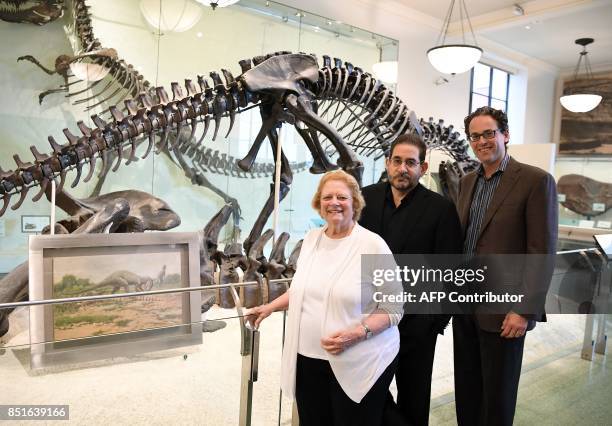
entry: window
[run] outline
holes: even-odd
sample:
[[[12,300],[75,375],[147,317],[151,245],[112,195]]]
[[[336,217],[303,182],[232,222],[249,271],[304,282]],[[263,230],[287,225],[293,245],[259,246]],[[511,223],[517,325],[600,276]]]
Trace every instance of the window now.
[[[469,109],[471,113],[478,108],[484,106],[489,106],[507,112],[508,89],[510,76],[508,72],[481,63],[477,63],[471,71],[470,105]]]

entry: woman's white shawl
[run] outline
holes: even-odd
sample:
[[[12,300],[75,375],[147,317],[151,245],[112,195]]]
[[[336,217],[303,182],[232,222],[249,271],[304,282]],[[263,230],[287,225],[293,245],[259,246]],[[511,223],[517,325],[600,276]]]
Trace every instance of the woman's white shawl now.
[[[356,224],[346,242],[347,249],[337,254],[341,259],[339,269],[330,279],[332,283],[323,303],[324,310],[321,314],[322,320],[322,336],[327,336],[335,332],[356,326],[371,313],[377,309],[381,309],[387,312],[391,323],[391,327],[369,339],[360,342],[337,355],[329,355],[329,362],[337,380],[344,391],[353,401],[360,402],[376,381],[396,356],[399,350],[399,334],[397,325],[402,315],[402,303],[375,303],[372,295],[376,292],[399,295],[402,291],[401,282],[394,281],[378,286],[373,285],[371,263],[381,267],[395,269],[395,263],[390,250],[381,237]],[[317,267],[314,263],[314,255],[325,227],[310,231],[305,237],[291,286],[286,333],[282,359],[281,386],[284,394],[291,399],[295,397],[296,365],[302,306],[305,286],[310,284],[308,278],[312,269]],[[364,263],[364,272],[362,277],[362,258],[364,254],[381,255],[385,256],[368,256]]]

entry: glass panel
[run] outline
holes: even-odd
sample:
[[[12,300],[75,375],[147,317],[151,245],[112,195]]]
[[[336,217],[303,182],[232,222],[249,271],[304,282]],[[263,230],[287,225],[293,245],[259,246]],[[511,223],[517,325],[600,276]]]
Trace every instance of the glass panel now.
[[[10,383],[11,390],[2,392],[2,404],[30,405],[35,404],[69,405],[69,419],[76,424],[89,424],[93,418],[115,424],[134,424],[152,419],[165,424],[239,424],[242,359],[240,352],[240,332],[237,320],[231,320],[224,329],[204,334],[204,339],[192,344],[176,346],[172,338],[155,338],[155,345],[149,349],[134,352],[128,339],[112,343],[113,357],[99,355],[110,346],[96,348],[96,352],[79,341],[31,345],[21,339],[21,335],[12,336],[9,344],[0,348],[0,375],[4,383]],[[269,398],[278,396],[275,388],[263,396]],[[151,342],[145,340],[138,343],[145,346]],[[12,317],[15,327],[18,321]],[[279,376],[276,372],[269,375]]]
[[[397,41],[354,27],[350,24],[325,18],[269,1],[244,0],[230,7],[215,9],[198,5],[200,16],[191,27],[156,28],[147,21],[138,1],[88,0],[93,33],[103,47],[115,49],[123,67],[119,75],[110,74],[99,82],[76,82],[70,77],[70,99],[63,93],[48,94],[42,101],[43,109],[39,108],[37,95],[48,88],[58,88],[63,81],[56,76],[48,77],[28,61],[0,64],[5,79],[0,86],[9,99],[20,99],[14,105],[0,109],[0,133],[4,158],[17,154],[26,162],[33,158],[28,148],[32,143],[41,153],[51,152],[46,140],[50,134],[60,143],[66,143],[61,129],[68,128],[72,133],[80,134],[76,124],[79,119],[91,128],[95,127],[90,115],[97,112],[108,122],[111,118],[107,108],[114,104],[125,111],[122,102],[136,94],[128,93],[136,81],[151,88],[163,86],[172,100],[171,82],[178,82],[185,95],[184,79],[190,78],[197,85],[197,74],[205,75],[212,86],[209,72],[228,68],[235,77],[241,73],[239,60],[282,50],[311,52],[316,54],[321,65],[323,53],[339,58],[370,72],[375,62],[397,60],[398,48]],[[207,134],[197,149],[183,152],[184,166],[168,149],[126,165],[125,157],[116,171],[105,174],[100,160],[95,163],[96,170],[89,182],[83,182],[90,168],[85,164],[80,182],[75,188],[69,188],[76,173],[69,171],[64,189],[77,199],[128,189],[146,191],[162,199],[181,217],[181,223],[174,231],[199,231],[225,203],[233,203],[237,208],[220,235],[221,250],[225,242],[242,241],[249,233],[269,194],[274,160],[269,143],[264,140],[252,173],[235,170],[235,161],[245,156],[261,126],[261,116],[258,107],[236,115],[234,126],[227,139],[223,138],[229,129],[229,117],[222,117],[216,140],[212,141],[215,124],[212,119]],[[308,173],[313,158],[293,126],[285,124],[283,131],[283,150],[294,167],[293,187],[281,207],[279,230],[291,233],[287,254],[310,227],[318,225],[318,215],[309,209],[310,199],[319,176]],[[35,224],[49,217],[49,205],[44,198],[36,204],[31,201],[35,188],[30,191],[19,211],[8,209],[0,221],[0,273],[6,273],[27,259],[28,234],[42,231]],[[42,43],[39,31],[23,25],[24,33],[17,37],[12,24],[0,22],[0,35],[15,52],[30,54],[45,65],[53,64],[58,54],[71,54],[84,47],[74,32],[72,12],[68,9],[60,25],[48,26]],[[375,165],[374,157],[382,153],[376,149],[361,156],[365,164],[364,185],[378,180],[382,167],[382,159]],[[136,156],[142,156],[147,149],[148,140],[136,140]],[[165,0],[161,2],[162,14],[171,13],[174,2]],[[340,127],[347,116],[346,112],[335,117],[333,126]],[[333,104],[328,113],[330,120],[342,109]],[[198,123],[194,138],[199,139],[204,129],[203,123]],[[137,71],[139,77],[130,80],[135,74],[126,79],[126,70]],[[69,217],[62,209],[57,209],[57,220]],[[117,164],[117,153],[111,153],[109,165]],[[239,26],[242,32],[227,30]],[[7,163],[2,168],[15,169]],[[363,141],[371,137],[366,131]]]
[[[595,158],[582,157],[578,156],[572,157],[558,157],[555,166],[555,177],[558,183],[559,211],[559,225],[577,226],[589,228],[599,228],[601,233],[611,232],[612,226],[612,210],[603,197],[594,194],[601,194],[605,187],[612,185],[610,174],[611,160],[605,157]],[[591,188],[590,192],[584,191],[586,187]]]
[[[503,100],[507,100],[507,84],[509,76],[507,72],[494,68],[493,70],[492,89],[491,96],[498,99]]]
[[[491,99],[491,105],[490,105],[492,108],[499,109],[505,112],[506,111],[507,103],[506,101],[503,101],[495,99]]]
[[[488,97],[474,93],[472,94],[471,111],[472,112],[479,108],[483,106],[487,106],[488,104]]]
[[[477,63],[474,68],[473,72],[472,91],[483,95],[487,96],[489,95],[490,77],[490,67],[481,63]]]
[[[241,327],[239,318],[226,318],[220,327],[220,321],[186,324],[181,325],[187,332],[186,339],[168,328],[149,329],[147,335],[121,331],[111,334],[96,333],[89,337],[56,335],[51,340],[30,342],[30,307],[19,307],[10,313],[10,328],[7,333],[0,327],[0,377],[10,381],[12,391],[2,395],[2,404],[69,404],[70,420],[105,416],[121,423],[133,423],[135,418],[149,419],[153,416],[163,422],[172,418],[172,423],[238,424],[241,398],[250,365],[241,354]],[[261,324],[259,336],[258,378],[253,386],[253,425],[275,423],[279,415],[279,398],[282,343],[284,339],[284,315],[279,312],[272,315]],[[60,310],[62,315],[76,315],[86,302],[57,305],[35,306],[51,312]],[[281,424],[289,424],[292,413],[292,402],[285,398],[282,402]],[[161,303],[159,296],[141,296],[142,302]],[[112,403],[118,400],[128,400],[137,406],[126,409],[125,405]],[[86,327],[105,327],[100,322],[78,323]],[[0,310],[0,326],[5,326],[6,310]],[[65,322],[52,321],[51,326],[71,327]],[[198,410],[185,410],[185,405],[198,405]],[[129,300],[124,297],[107,301],[113,303]],[[136,317],[135,321],[141,325],[146,318]],[[164,316],[169,312],[159,309],[158,314]],[[92,393],[87,389],[103,386]],[[53,374],[53,380],[49,380],[48,374]]]

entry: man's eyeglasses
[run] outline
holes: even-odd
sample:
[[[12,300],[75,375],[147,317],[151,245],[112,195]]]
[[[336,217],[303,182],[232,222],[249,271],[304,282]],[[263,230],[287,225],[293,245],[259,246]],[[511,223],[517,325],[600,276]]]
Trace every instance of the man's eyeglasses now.
[[[423,163],[413,159],[409,159],[403,160],[401,158],[397,157],[393,157],[390,161],[392,165],[397,168],[401,166],[402,164],[406,166],[407,168],[412,169]]]
[[[490,140],[494,139],[496,134],[499,130],[500,129],[488,129],[481,133],[472,133],[469,135],[469,139],[473,142],[475,142],[479,141],[482,136],[486,139]]]

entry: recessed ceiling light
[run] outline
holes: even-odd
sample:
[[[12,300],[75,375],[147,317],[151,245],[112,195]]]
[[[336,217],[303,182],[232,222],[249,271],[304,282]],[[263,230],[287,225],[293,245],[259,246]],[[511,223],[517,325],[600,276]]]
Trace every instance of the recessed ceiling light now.
[[[203,33],[201,32],[199,32],[195,35],[199,38],[202,38],[203,37]]]
[[[529,25],[525,25],[525,27],[524,28],[528,30],[532,29],[531,28],[531,26]]]

